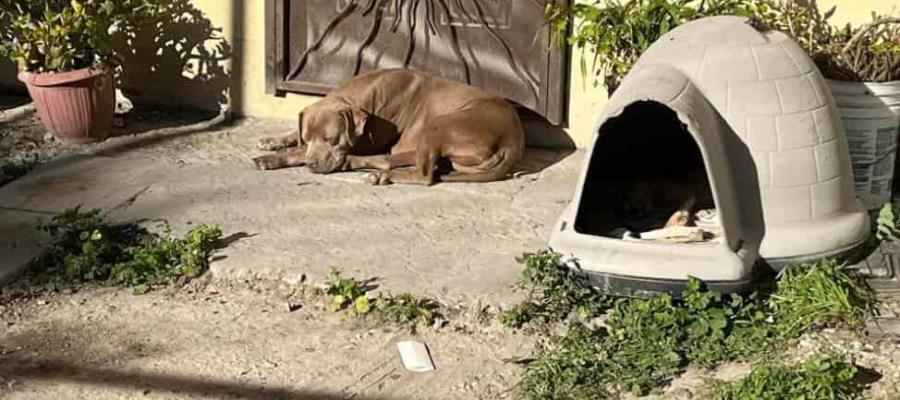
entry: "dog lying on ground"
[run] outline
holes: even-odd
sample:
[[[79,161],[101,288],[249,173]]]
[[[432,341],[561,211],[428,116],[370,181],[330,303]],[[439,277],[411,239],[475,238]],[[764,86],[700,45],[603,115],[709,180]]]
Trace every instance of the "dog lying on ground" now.
[[[348,81],[323,99],[308,107],[300,113],[299,130],[285,136],[262,139],[259,144],[260,149],[272,151],[293,147],[286,151],[253,159],[257,167],[266,170],[307,165],[312,172],[321,173],[354,170],[375,170],[367,177],[372,184],[408,183],[429,185],[439,182],[482,182],[500,180],[509,176],[524,150],[524,134],[517,112],[506,99],[486,91],[446,79],[409,70],[393,69],[364,74]]]

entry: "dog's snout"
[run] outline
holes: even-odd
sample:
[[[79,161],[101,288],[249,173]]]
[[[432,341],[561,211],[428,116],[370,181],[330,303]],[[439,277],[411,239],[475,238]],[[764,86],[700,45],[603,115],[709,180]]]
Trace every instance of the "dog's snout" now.
[[[311,171],[315,173],[319,173],[324,174],[329,173],[334,171],[333,163],[329,160],[323,159],[313,159],[308,162],[308,166]]]

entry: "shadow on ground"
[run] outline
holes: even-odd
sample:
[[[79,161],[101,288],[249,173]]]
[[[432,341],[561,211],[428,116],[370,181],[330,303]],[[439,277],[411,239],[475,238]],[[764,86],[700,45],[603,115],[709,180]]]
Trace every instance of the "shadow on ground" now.
[[[196,378],[156,373],[124,371],[120,368],[107,368],[86,366],[80,363],[61,360],[8,357],[0,357],[3,362],[0,372],[7,377],[27,381],[47,381],[71,383],[82,385],[99,386],[124,389],[131,389],[137,392],[161,391],[213,398],[234,397],[242,399],[327,400],[344,400],[348,397],[343,394],[309,390],[240,383],[224,380]],[[354,396],[357,400],[378,399],[389,399],[384,397],[366,397]]]
[[[207,397],[216,399],[233,398],[257,400],[270,399],[299,400],[342,400],[348,398],[345,394],[295,388],[271,386],[220,379],[182,376],[171,374],[129,370],[121,366],[128,362],[157,355],[164,351],[163,346],[135,338],[114,343],[115,353],[105,349],[110,343],[102,345],[92,340],[99,336],[108,335],[100,323],[78,322],[55,322],[38,331],[30,330],[12,336],[2,337],[0,344],[0,384],[10,388],[8,393],[23,389],[22,385],[54,383],[76,384],[80,386],[132,390],[137,393],[164,392],[182,395]],[[356,396],[353,398],[363,400],[377,398]]]
[[[31,102],[30,98],[28,96],[13,94],[4,94],[0,96],[0,111],[4,111],[16,108],[27,104]]]

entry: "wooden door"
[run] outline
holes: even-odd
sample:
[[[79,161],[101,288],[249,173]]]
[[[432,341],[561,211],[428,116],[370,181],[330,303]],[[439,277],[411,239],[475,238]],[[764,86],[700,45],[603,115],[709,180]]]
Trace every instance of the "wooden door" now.
[[[270,91],[277,94],[288,92],[324,94],[355,74],[377,69],[407,67],[440,75],[502,94],[512,101],[545,117],[553,124],[563,123],[566,85],[565,49],[552,43],[543,15],[547,1],[567,4],[568,0],[267,0],[267,85]]]

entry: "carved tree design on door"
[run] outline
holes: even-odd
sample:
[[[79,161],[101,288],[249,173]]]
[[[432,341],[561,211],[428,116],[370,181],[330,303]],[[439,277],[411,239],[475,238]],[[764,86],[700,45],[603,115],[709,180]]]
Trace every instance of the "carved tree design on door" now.
[[[553,44],[542,14],[548,1],[564,3],[568,0],[267,0],[267,87],[273,93],[294,92],[324,94],[352,76],[375,69],[405,67],[429,72],[494,91],[558,124],[563,121],[565,90],[565,50]]]

